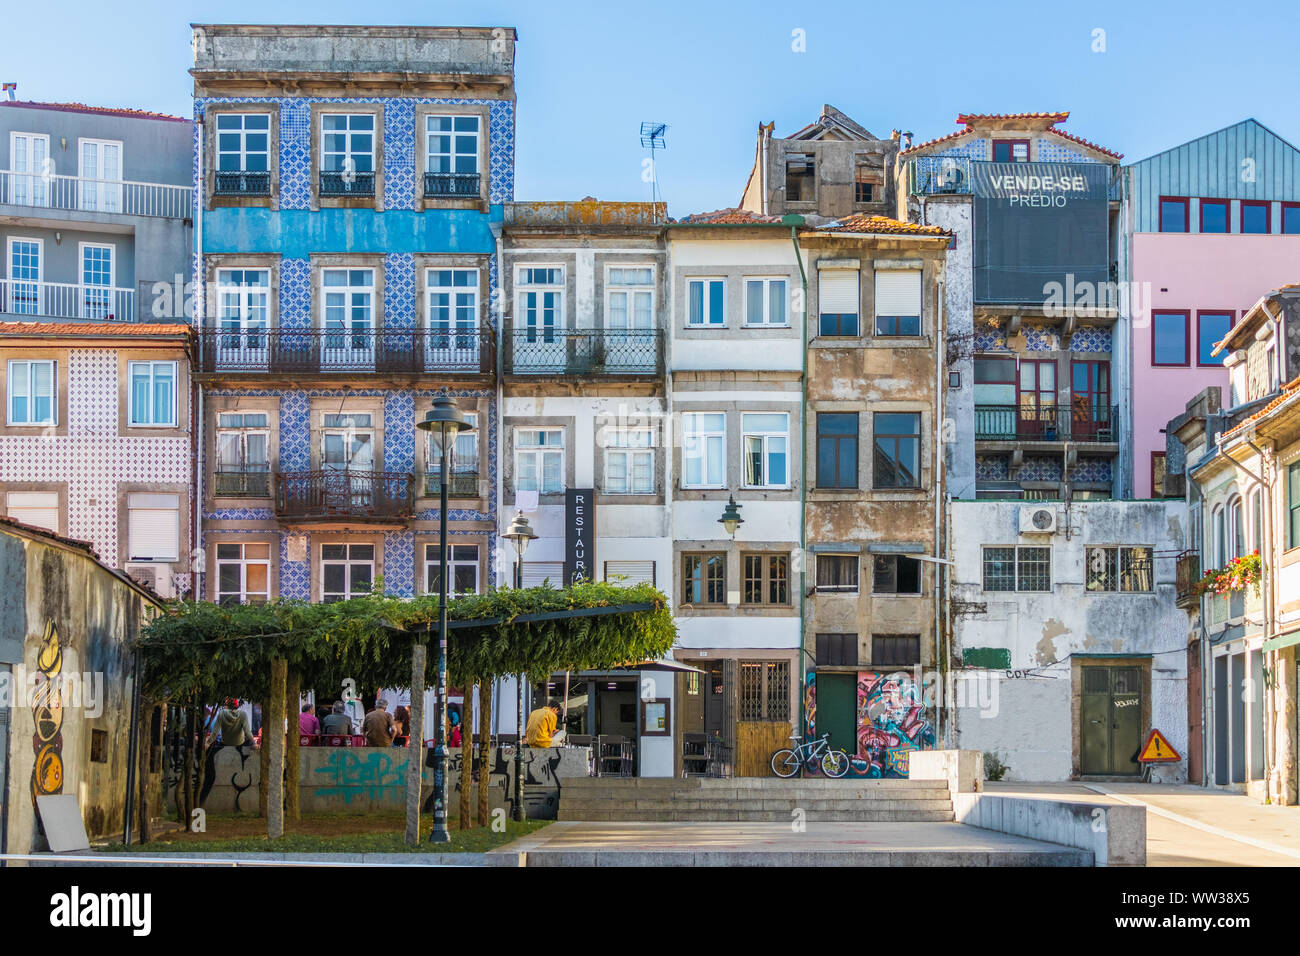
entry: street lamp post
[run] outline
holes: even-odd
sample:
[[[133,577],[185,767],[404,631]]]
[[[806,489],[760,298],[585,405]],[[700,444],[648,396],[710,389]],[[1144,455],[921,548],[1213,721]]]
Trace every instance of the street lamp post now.
[[[517,742],[515,760],[514,805],[512,811],[512,820],[521,821],[525,819],[523,799],[524,697],[524,675],[520,673],[517,677]],[[522,560],[529,543],[539,537],[532,530],[527,520],[521,513],[517,513],[509,529],[501,535],[512,543],[517,557],[514,572],[514,588],[522,588]]]
[[[446,823],[446,768],[448,755],[444,719],[447,691],[447,641],[448,621],[447,604],[448,582],[447,528],[448,474],[453,465],[455,441],[459,432],[470,427],[468,421],[444,388],[434,400],[432,409],[416,427],[429,433],[439,464],[440,505],[439,518],[439,646],[437,688],[435,698],[434,821],[430,843],[448,843],[450,838]]]

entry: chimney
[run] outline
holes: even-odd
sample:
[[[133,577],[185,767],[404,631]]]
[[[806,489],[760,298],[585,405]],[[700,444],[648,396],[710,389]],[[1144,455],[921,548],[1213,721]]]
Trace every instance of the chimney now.
[[[5,82],[3,85],[3,90],[8,101],[13,102],[18,98],[16,96],[17,82]]]
[[[910,131],[906,131],[902,133],[903,141],[903,149],[910,149],[912,145],[913,133]]]

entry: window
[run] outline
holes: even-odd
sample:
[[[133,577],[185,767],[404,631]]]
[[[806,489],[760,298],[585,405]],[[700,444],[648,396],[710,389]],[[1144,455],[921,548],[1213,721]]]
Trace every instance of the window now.
[[[46,529],[55,533],[59,533],[59,497],[57,492],[9,492],[5,499],[7,517],[25,524]]]
[[[915,558],[902,555],[875,555],[872,560],[873,566],[873,593],[882,594],[919,594],[921,590],[920,561]]]
[[[215,187],[217,195],[242,192],[264,194],[269,193],[270,113],[225,113],[216,115],[216,156]]]
[[[128,519],[128,548],[127,561],[158,561],[173,562],[178,560],[179,534],[179,496],[175,494],[132,493],[127,495]]]
[[[1200,215],[1200,233],[1229,233],[1229,202],[1225,200],[1200,199],[1199,203]]]
[[[788,469],[789,415],[785,413],[747,413],[742,413],[742,437],[744,460],[744,483],[746,487],[788,487],[789,481]]]
[[[564,429],[553,429],[518,428],[515,432],[515,491],[536,491],[542,494],[556,494],[565,490],[564,464]]]
[[[874,488],[915,488],[920,486],[920,426],[921,417],[919,413],[875,413],[873,421],[874,441]]]
[[[855,633],[817,633],[815,640],[815,666],[856,666],[858,662],[858,639]]]
[[[477,269],[427,269],[426,275],[427,313],[430,349],[436,351],[448,350],[454,353],[449,359],[469,350],[477,354],[476,334],[479,324],[479,273]]]
[[[78,208],[85,211],[122,212],[122,142],[79,138],[79,157]]]
[[[718,278],[692,278],[687,281],[688,305],[688,326],[709,326],[720,327],[725,325],[724,296],[725,280]]]
[[[217,543],[216,548],[217,604],[263,604],[269,600],[270,557],[270,545],[266,543]]]
[[[859,332],[859,274],[857,270],[839,269],[828,269],[820,272],[818,278],[819,336],[857,336]]]
[[[609,331],[621,333],[647,333],[653,329],[654,269],[649,267],[620,267],[609,269],[607,285],[607,327]],[[644,334],[619,336],[633,346],[648,345],[650,340]],[[617,360],[622,355],[619,351],[609,358]],[[620,344],[619,349],[626,348]]]
[[[450,572],[451,596],[479,593],[479,546],[454,544],[449,542],[447,547]],[[425,593],[435,595],[439,592],[440,578],[439,544],[426,544],[424,550],[425,572]]]
[[[656,584],[656,562],[652,560],[613,560],[604,562],[604,579],[608,582],[624,587],[628,587],[641,583]]]
[[[219,496],[266,496],[270,495],[268,450],[269,444],[268,414],[264,412],[218,412],[216,438],[217,460],[214,478],[214,495]]]
[[[1256,201],[1242,200],[1240,207],[1240,232],[1244,234],[1268,234],[1271,230],[1271,203],[1264,201]]]
[[[919,336],[921,332],[921,273],[918,269],[897,271],[877,271],[875,275],[875,334],[879,336]]]
[[[468,428],[462,429],[455,435],[448,489],[450,495],[462,497],[478,497],[479,461],[479,432],[477,428],[477,412],[465,412],[465,416],[469,424]],[[425,435],[425,495],[440,495],[441,473],[441,463],[432,439],[432,433]]]
[[[1089,547],[1086,552],[1087,570],[1087,591],[1153,592],[1153,550],[1148,547]]]
[[[1185,198],[1169,197],[1160,197],[1159,206],[1159,232],[1185,233],[1189,231],[1189,200]]]
[[[816,589],[820,592],[856,593],[859,588],[859,556],[855,554],[817,554],[816,559]]]
[[[872,634],[871,667],[905,667],[920,664],[920,635]]]
[[[742,555],[743,573],[743,603],[751,605],[787,605],[789,601],[788,578],[788,556],[783,554],[760,554],[748,553]]]
[[[1300,203],[1283,203],[1281,211],[1282,216],[1281,231],[1284,234],[1300,234]]]
[[[1050,566],[1050,547],[993,547],[983,547],[983,590],[988,591],[1047,591],[1051,589]]]
[[[788,297],[788,284],[785,278],[748,278],[744,279],[745,297],[745,326],[788,327],[787,303]]]
[[[217,296],[217,325],[221,332],[218,341],[220,360],[254,360],[260,352],[262,361],[269,357],[266,333],[269,328],[270,270],[252,269],[219,269],[216,274]]]
[[[1227,557],[1229,561],[1235,560],[1241,557],[1245,552],[1244,546],[1245,542],[1244,515],[1242,500],[1238,497],[1231,502],[1228,508],[1228,533],[1227,537],[1228,549]]]
[[[858,488],[858,413],[818,412],[817,417],[817,487],[822,488]]]
[[[553,588],[562,587],[564,583],[564,562],[524,561],[522,567],[520,579],[524,588],[548,586]]]
[[[974,361],[975,386],[986,385],[1008,385],[1015,386],[1017,382],[1016,367],[1016,362],[1014,358],[1009,358],[989,356],[977,356]]]
[[[1263,529],[1264,531],[1262,500],[1262,492],[1256,490],[1251,497],[1251,512],[1250,541],[1249,550],[1262,552],[1263,548]]]
[[[799,153],[791,153],[786,156],[786,194],[785,198],[787,202],[815,202],[815,158],[813,154]]]
[[[1287,549],[1300,547],[1300,462],[1294,462],[1287,466],[1287,504],[1288,514],[1287,537]]]
[[[1189,364],[1188,345],[1188,333],[1189,315],[1185,310],[1176,312],[1154,312],[1152,318],[1152,365],[1157,366],[1185,366]]]
[[[1216,312],[1198,311],[1197,319],[1198,365],[1221,367],[1228,354],[1226,350],[1217,357],[1212,355],[1215,345],[1225,337],[1232,328],[1234,317],[1232,312]]]
[[[1227,556],[1226,531],[1226,514],[1221,505],[1212,512],[1212,531],[1211,548],[1214,567],[1221,568],[1226,564]]]
[[[425,195],[446,197],[465,196],[477,197],[480,191],[480,115],[428,115],[426,119],[426,146]]]
[[[55,398],[55,362],[51,360],[9,360],[8,365],[8,425],[56,425],[57,405]]]
[[[1028,162],[1030,155],[1030,145],[1028,140],[1009,140],[993,140],[993,162],[1000,163],[1013,163]]]
[[[375,450],[372,416],[368,413],[324,414],[322,420],[321,467],[326,471],[368,472],[374,470]]]
[[[684,488],[717,488],[726,486],[725,459],[725,413],[684,413],[682,417],[683,447],[683,461],[682,484]]]
[[[606,429],[605,434],[605,478],[604,493],[624,495],[633,494],[654,494],[654,470],[653,431],[649,429]]]
[[[877,196],[883,185],[883,175],[881,169],[860,161],[855,167],[854,190],[854,202],[859,204],[870,203],[884,196]]]
[[[562,302],[565,276],[563,268],[547,267],[530,267],[519,270],[519,313],[522,317],[522,323],[517,323],[515,337],[515,365],[542,365],[563,363],[567,360],[555,354],[557,340],[562,346],[562,339],[558,334],[564,326]]]
[[[1278,386],[1277,363],[1277,351],[1275,345],[1271,345],[1266,350],[1266,378],[1264,384],[1264,389],[1266,393],[1271,391]]]
[[[372,174],[370,181],[373,187],[375,115],[371,114],[348,114],[329,113],[321,115],[322,137],[321,168],[323,172]]]
[[[161,426],[174,427],[176,423],[176,362],[128,362],[128,375],[130,386],[130,411],[128,424],[132,426]]]
[[[8,202],[19,205],[46,206],[50,205],[49,184],[44,174],[49,161],[50,143],[49,135],[16,131],[11,131],[9,140],[10,146],[10,169],[14,175],[9,178],[10,189]]]
[[[721,605],[726,603],[726,556],[720,553],[683,554],[683,603],[693,605]]]
[[[331,603],[370,592],[374,579],[375,546],[370,544],[323,544],[321,548],[322,602]]]
[[[738,661],[738,720],[748,722],[787,722],[790,718],[790,661]]]
[[[117,307],[114,294],[114,245],[84,242],[79,244],[81,273],[80,317],[88,319],[111,319],[116,317]],[[130,317],[122,314],[123,320]]]
[[[324,332],[321,359],[322,367],[340,368],[373,366],[375,352],[374,269],[324,269],[322,273],[322,327]]]
[[[8,280],[0,309],[13,314],[24,315],[40,314],[44,309],[43,260],[43,242],[39,239],[24,239],[9,237],[8,242]]]

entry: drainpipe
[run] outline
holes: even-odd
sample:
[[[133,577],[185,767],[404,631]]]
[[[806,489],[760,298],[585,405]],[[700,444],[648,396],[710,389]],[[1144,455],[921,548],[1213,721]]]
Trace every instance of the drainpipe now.
[[[497,270],[497,286],[495,297],[489,296],[497,304],[494,332],[496,343],[494,360],[496,411],[495,422],[497,438],[497,448],[492,450],[492,454],[499,460],[504,437],[504,402],[503,375],[505,340],[505,276],[503,256],[503,223],[489,222],[489,228],[493,238]],[[495,486],[496,513],[494,517],[494,534],[498,543],[497,552],[501,552],[499,544],[500,526],[504,512],[502,507],[503,471],[499,466]],[[506,572],[498,567],[497,584],[501,585]],[[489,326],[493,325],[490,317]]]
[[[206,466],[204,418],[204,393],[195,381],[193,361],[191,363],[192,405],[196,417],[193,431],[191,464],[193,471],[194,500],[192,504],[193,520],[193,548],[190,561],[193,600],[203,599],[203,592],[200,585],[203,573],[195,569],[196,557],[200,567],[206,567],[202,547],[202,519],[204,480],[204,470]],[[195,117],[197,127],[200,174],[195,197],[195,228],[196,270],[194,278],[194,328],[202,331],[205,315],[205,294],[203,243],[203,216],[206,190],[205,149],[206,130],[203,115]],[[183,302],[183,286],[180,291]]]
[[[935,326],[935,351],[934,476],[934,554],[939,558],[942,533],[942,516],[943,486],[945,475],[942,430],[944,418],[945,394],[942,379],[943,372],[944,318],[943,303],[946,280],[941,266],[936,281]],[[947,567],[935,562],[933,583],[936,696],[936,744],[943,742],[943,709],[945,702],[942,695],[945,691],[941,621],[941,584],[947,577]]]
[[[768,215],[769,204],[768,189],[768,156],[769,134],[765,131],[760,121],[760,135],[762,140],[761,155],[761,169],[760,173],[761,181],[761,211],[764,216]]]
[[[791,239],[800,273],[802,286],[800,431],[801,439],[800,527],[799,626],[799,654],[796,661],[800,669],[799,687],[800,691],[800,734],[806,734],[806,673],[804,669],[807,565],[808,561],[806,536],[807,522],[808,446],[807,438],[808,370],[809,345],[808,334],[808,280],[796,228],[803,223],[803,217],[787,216],[791,227]]]

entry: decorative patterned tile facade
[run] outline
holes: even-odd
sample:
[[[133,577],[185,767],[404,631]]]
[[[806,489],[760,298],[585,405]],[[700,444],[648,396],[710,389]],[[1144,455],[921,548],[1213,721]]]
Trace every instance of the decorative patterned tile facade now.
[[[1112,329],[1101,327],[1079,327],[1065,343],[1056,327],[1025,324],[1020,329],[1027,352],[1066,351],[1093,354],[1109,354],[1112,350]],[[974,348],[975,352],[1013,352],[1007,340],[1005,321],[983,322],[975,327]]]
[[[1004,481],[1009,479],[1009,455],[982,455],[976,457],[976,479],[981,482],[988,481]]]

